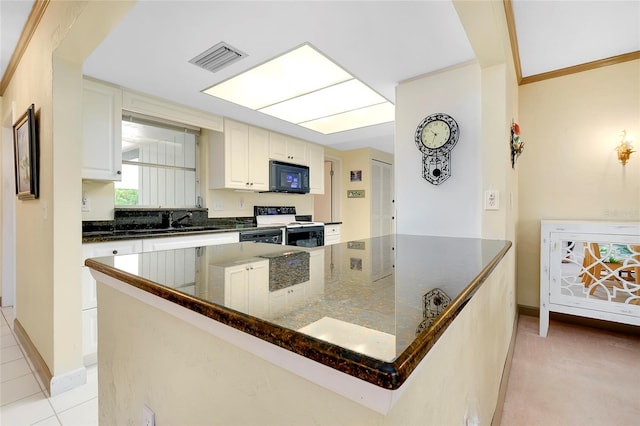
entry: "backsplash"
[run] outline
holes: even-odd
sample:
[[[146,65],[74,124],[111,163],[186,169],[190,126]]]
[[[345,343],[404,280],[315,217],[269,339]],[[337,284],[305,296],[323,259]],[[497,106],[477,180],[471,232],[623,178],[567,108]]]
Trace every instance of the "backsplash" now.
[[[207,223],[208,211],[206,208],[125,208],[115,208],[114,213],[115,225],[116,229],[142,229],[169,228],[171,222],[178,221],[181,226],[202,226]]]
[[[208,218],[208,209],[202,208],[183,209],[179,208],[116,208],[114,212],[115,220],[86,220],[82,222],[82,233],[107,232],[138,229],[164,229],[169,227],[169,212],[173,221],[178,221],[181,226],[196,226],[215,227],[231,229],[236,229],[256,227],[254,216]]]

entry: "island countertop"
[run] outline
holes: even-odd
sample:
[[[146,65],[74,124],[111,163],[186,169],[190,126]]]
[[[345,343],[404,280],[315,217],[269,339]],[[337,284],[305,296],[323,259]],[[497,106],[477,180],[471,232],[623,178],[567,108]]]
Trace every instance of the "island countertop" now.
[[[385,389],[396,389],[400,387],[510,249],[510,241],[407,235],[393,235],[312,248],[295,247],[260,243],[243,243],[88,259],[84,263],[92,269],[258,338]],[[197,271],[193,285],[186,286],[174,278],[158,272],[159,258],[170,254],[172,259],[195,264],[186,266]],[[244,293],[233,287],[231,272],[259,270],[262,265],[263,278],[253,280]],[[175,260],[174,270],[182,266]]]

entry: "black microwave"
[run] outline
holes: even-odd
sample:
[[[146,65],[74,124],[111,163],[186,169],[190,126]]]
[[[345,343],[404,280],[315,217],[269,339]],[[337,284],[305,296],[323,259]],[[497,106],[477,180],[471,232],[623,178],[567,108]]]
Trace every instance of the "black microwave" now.
[[[309,193],[309,167],[305,166],[292,164],[271,160],[270,163],[270,180],[269,191],[274,192],[303,193]]]

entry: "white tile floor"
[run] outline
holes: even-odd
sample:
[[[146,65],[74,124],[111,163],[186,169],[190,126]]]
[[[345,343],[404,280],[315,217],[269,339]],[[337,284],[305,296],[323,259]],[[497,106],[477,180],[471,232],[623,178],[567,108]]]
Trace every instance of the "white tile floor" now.
[[[79,425],[86,426],[98,424],[98,407],[97,370],[94,366],[87,369],[87,384],[50,398],[46,396],[43,385],[39,381],[33,372],[32,363],[25,357],[25,353],[12,331],[14,317],[12,308],[2,308],[1,322],[0,353],[0,425],[5,426],[40,425]]]

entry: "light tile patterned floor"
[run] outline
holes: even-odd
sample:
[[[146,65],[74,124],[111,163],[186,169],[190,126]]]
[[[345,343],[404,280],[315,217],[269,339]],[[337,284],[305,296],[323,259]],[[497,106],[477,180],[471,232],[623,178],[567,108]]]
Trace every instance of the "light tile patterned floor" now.
[[[0,346],[0,425],[5,426],[40,425],[76,425],[89,426],[98,424],[97,370],[94,366],[87,370],[87,384],[51,398],[47,397],[43,390],[44,388],[34,374],[33,369],[22,348],[18,343],[9,324],[13,324],[13,308],[2,308]]]
[[[520,315],[513,358],[502,417],[501,426],[570,426],[574,425],[623,426],[640,425],[640,336],[623,334],[552,321],[546,339],[538,335],[538,318]]]

